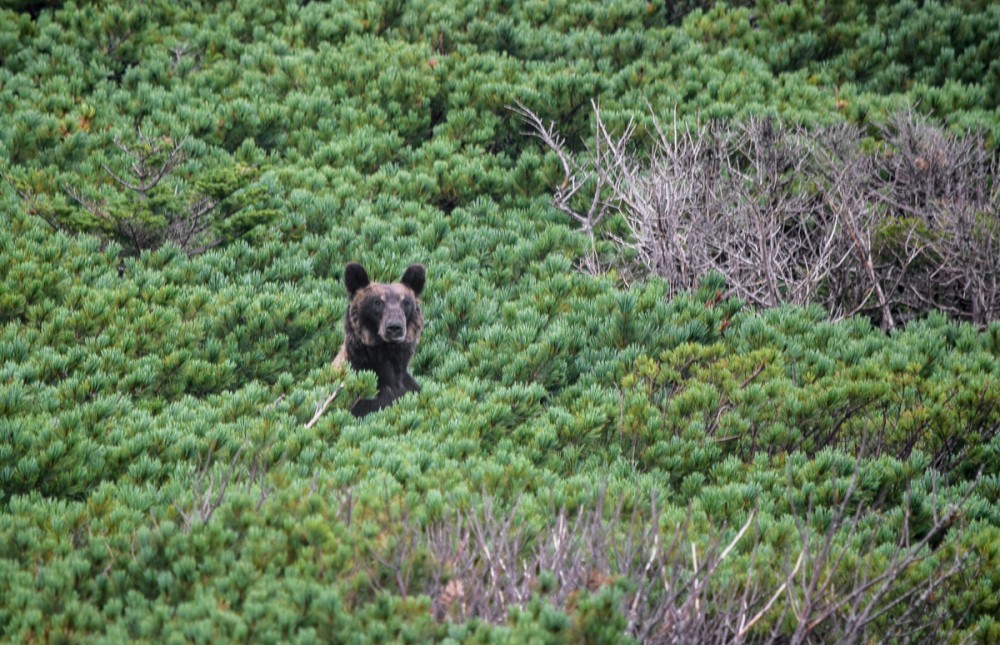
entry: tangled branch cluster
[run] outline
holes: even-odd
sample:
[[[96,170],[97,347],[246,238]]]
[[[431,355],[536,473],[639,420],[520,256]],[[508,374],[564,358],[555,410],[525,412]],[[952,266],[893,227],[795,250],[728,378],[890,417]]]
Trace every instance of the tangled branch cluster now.
[[[953,136],[908,111],[890,117],[874,140],[856,126],[844,124],[814,130],[788,126],[771,118],[753,118],[734,124],[716,122],[688,130],[675,123],[666,131],[658,121],[647,146],[635,146],[636,123],[630,123],[621,135],[612,134],[595,103],[595,136],[583,154],[573,153],[554,127],[523,106],[513,108],[560,161],[565,177],[553,196],[554,206],[574,219],[595,244],[583,267],[593,272],[601,268],[595,240],[605,237],[618,247],[625,276],[662,275],[676,292],[692,288],[709,272],[723,274],[732,293],[756,307],[822,303],[835,319],[864,313],[887,329],[935,309],[980,324],[1000,318],[1000,190],[997,159],[980,135]],[[610,215],[621,215],[628,235],[615,235],[600,224]]]
[[[572,513],[560,508],[540,530],[531,530],[521,521],[518,506],[502,511],[485,494],[481,510],[459,511],[422,526],[403,509],[401,518],[387,511],[381,530],[393,536],[366,556],[368,576],[376,591],[430,595],[435,619],[461,623],[473,618],[503,625],[513,607],[525,608],[531,599],[540,597],[556,608],[572,613],[582,594],[616,586],[626,634],[644,643],[823,642],[860,642],[876,634],[906,642],[932,641],[964,624],[962,613],[935,600],[963,585],[982,564],[969,550],[941,547],[946,538],[953,546],[962,530],[964,507],[972,488],[955,504],[943,505],[933,490],[929,527],[912,528],[909,495],[895,545],[877,545],[867,519],[876,509],[861,499],[857,474],[834,508],[798,507],[789,499],[797,534],[778,570],[754,512],[739,530],[723,539],[720,534],[701,547],[684,524],[665,532],[655,496],[649,505],[626,512],[621,500],[610,510],[602,493],[594,504]],[[417,553],[426,554],[422,573],[412,564]]]

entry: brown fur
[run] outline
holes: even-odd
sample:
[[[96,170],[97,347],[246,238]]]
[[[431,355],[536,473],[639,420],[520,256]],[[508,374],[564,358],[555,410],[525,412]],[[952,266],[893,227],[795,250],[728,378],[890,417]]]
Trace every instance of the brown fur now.
[[[376,398],[359,401],[351,411],[357,416],[382,409],[407,392],[419,391],[419,386],[409,373],[408,367],[417,347],[424,325],[419,299],[425,280],[425,271],[422,265],[411,265],[404,274],[401,282],[391,284],[371,283],[362,265],[352,263],[345,266],[345,283],[351,300],[344,321],[345,332],[343,344],[333,364],[338,367],[349,365],[356,370],[369,370],[376,373],[379,391]]]

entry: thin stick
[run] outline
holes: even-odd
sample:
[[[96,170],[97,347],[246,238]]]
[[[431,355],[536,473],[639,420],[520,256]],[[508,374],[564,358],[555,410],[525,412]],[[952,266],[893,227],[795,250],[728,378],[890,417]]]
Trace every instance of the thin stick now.
[[[308,429],[314,426],[318,421],[322,414],[326,411],[329,406],[336,398],[344,386],[341,383],[335,390],[324,402],[317,410],[315,414],[309,422],[304,427]]]
[[[802,562],[803,558],[804,552],[800,552],[795,566],[793,570],[786,579],[779,587],[764,608],[759,611],[738,633],[738,638],[743,638],[749,631],[763,616],[780,596],[787,586],[789,580],[795,576]]]
[[[751,525],[754,519],[755,511],[751,511],[750,515],[746,523],[727,547],[723,551],[718,558],[715,565],[713,567],[718,565],[731,551],[746,532]]]

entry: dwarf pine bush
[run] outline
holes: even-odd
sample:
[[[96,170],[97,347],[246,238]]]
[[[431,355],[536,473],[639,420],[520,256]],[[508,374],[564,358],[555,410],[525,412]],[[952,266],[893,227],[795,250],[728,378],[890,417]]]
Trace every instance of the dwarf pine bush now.
[[[983,131],[983,151],[996,141],[995,8],[973,1],[961,13],[928,1],[822,6],[788,3],[469,2],[267,2],[7,2],[0,18],[0,640],[386,641],[577,642],[928,640],[996,640],[1000,377],[1000,326],[926,314],[887,335],[862,316],[833,321],[823,306],[782,306],[758,312],[716,272],[678,285],[617,267],[588,274],[631,241],[627,221],[610,215],[593,241],[550,202],[566,174],[560,157],[524,135],[524,123],[506,107],[520,102],[552,122],[576,160],[593,144],[592,100],[611,131],[653,136],[654,120],[676,112],[678,124],[757,117],[813,128],[849,123],[884,153],[886,110],[916,104],[935,123]],[[386,280],[417,260],[430,268],[422,304],[428,324],[412,366],[424,389],[361,422],[348,411],[376,388],[372,373],[345,373],[330,364],[342,341],[343,265],[350,259]]]

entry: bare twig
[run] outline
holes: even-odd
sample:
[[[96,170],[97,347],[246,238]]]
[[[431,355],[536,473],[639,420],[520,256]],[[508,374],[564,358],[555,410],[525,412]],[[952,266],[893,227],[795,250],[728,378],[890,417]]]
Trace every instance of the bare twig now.
[[[339,384],[333,392],[317,409],[314,415],[309,422],[306,423],[304,427],[307,429],[312,428],[318,421],[322,415],[337,397],[343,388],[343,384]]]

